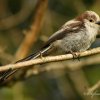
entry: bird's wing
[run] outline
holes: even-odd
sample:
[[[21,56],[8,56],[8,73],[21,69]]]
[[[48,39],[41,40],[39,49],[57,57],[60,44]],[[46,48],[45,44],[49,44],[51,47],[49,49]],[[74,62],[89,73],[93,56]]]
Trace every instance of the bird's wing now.
[[[70,20],[72,21],[69,21],[63,25],[60,29],[61,30],[59,30],[52,35],[44,45],[41,50],[46,47],[47,47],[53,42],[57,40],[58,40],[62,39],[65,35],[74,31],[75,31],[76,34],[78,30],[79,31],[81,28],[82,26],[83,28],[83,23],[80,21]]]

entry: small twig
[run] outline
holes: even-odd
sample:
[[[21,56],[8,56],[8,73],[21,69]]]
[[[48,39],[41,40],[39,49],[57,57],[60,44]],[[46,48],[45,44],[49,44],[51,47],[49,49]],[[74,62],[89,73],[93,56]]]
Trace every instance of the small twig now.
[[[32,60],[27,61],[14,64],[11,64],[3,66],[0,67],[0,72],[1,72],[11,69],[17,69],[29,67],[29,66],[34,65],[41,64],[49,62],[63,61],[68,59],[72,59],[73,57],[73,55],[72,54],[69,54],[65,55],[53,56],[43,57],[43,59],[40,58]],[[93,49],[85,51],[86,52],[77,53],[75,53],[80,55],[80,57],[87,56],[95,54],[100,53],[100,47]]]
[[[87,94],[91,94],[92,93],[98,89],[100,88],[100,79],[97,83],[90,88],[88,90]]]

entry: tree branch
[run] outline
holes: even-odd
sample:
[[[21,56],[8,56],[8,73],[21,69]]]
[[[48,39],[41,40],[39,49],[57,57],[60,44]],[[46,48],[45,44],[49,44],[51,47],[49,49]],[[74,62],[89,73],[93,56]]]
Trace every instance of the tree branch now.
[[[36,59],[23,62],[20,62],[15,64],[11,64],[3,66],[0,67],[0,72],[7,71],[9,69],[17,69],[29,67],[29,66],[34,65],[46,63],[51,62],[62,61],[70,59],[74,58],[73,57],[73,55],[71,54],[66,54],[66,55],[52,56],[45,57],[41,58],[38,58]],[[95,49],[88,50],[84,52],[79,52],[81,53],[77,52],[79,53],[75,53],[81,57],[92,55],[100,53],[100,47],[97,48],[93,48]]]
[[[32,23],[31,28],[28,32],[27,30],[27,33],[19,48],[16,53],[15,58],[18,59],[24,58],[28,53],[31,49],[33,45],[37,39],[39,32],[41,28],[42,24],[46,9],[47,8],[48,0],[39,0],[36,7],[36,13],[33,19],[34,21]]]

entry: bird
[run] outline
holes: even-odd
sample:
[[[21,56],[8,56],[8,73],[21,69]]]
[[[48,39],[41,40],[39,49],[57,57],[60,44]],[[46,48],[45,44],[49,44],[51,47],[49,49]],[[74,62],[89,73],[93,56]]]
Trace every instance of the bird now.
[[[77,16],[74,18],[68,21],[57,31],[52,35],[49,38],[44,44],[41,48],[41,49],[37,51],[38,52],[32,54],[27,57],[16,62],[15,63],[26,61],[33,59],[35,59],[41,56],[48,55],[49,55],[52,51],[53,53],[56,48],[58,52],[59,51],[63,53],[69,53],[74,54],[76,52],[81,52],[85,51],[90,48],[91,44],[95,41],[97,35],[100,29],[100,18],[98,14],[93,11],[86,11],[84,12],[78,16]],[[3,81],[5,80],[17,71],[19,69],[14,70],[10,69],[4,73],[1,77],[0,80]]]

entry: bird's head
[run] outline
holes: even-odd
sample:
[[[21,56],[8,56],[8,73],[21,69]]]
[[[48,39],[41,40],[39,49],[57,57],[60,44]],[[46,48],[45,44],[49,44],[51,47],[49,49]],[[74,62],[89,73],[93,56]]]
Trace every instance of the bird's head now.
[[[93,11],[85,11],[85,12],[81,14],[81,15],[76,18],[78,21],[82,21],[83,23],[87,23],[91,26],[94,27],[92,26],[98,27],[100,24],[100,18],[98,14]]]

